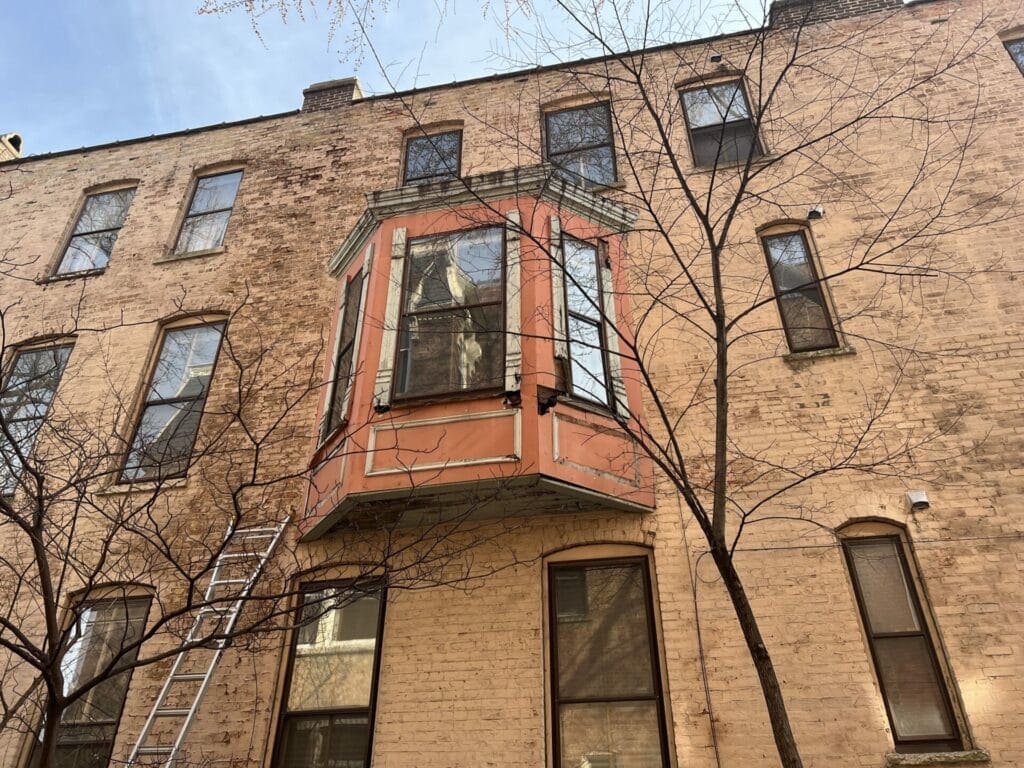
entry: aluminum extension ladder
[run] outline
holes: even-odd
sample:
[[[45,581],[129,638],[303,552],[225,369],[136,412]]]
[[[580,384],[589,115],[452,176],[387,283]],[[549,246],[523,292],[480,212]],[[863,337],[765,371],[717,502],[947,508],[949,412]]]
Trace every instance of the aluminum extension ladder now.
[[[197,611],[191,628],[181,645],[187,647],[211,633],[223,636],[206,644],[179,650],[128,759],[127,767],[171,768],[184,742],[246,600],[278,543],[286,524],[282,522],[275,526],[235,529],[233,525],[229,527],[220,553],[215,561],[205,593],[204,606]],[[158,719],[162,723],[180,721],[174,732],[173,743],[149,743]],[[187,669],[186,664],[188,655],[205,653],[207,658],[204,669]],[[183,687],[184,702],[175,704],[167,703]],[[237,591],[218,595],[217,590],[223,587],[237,587]],[[242,576],[231,573],[233,565],[241,566]],[[202,629],[212,621],[215,631]],[[253,544],[260,544],[259,548],[249,548]],[[224,601],[221,606],[213,601]],[[222,576],[226,570],[230,577]]]

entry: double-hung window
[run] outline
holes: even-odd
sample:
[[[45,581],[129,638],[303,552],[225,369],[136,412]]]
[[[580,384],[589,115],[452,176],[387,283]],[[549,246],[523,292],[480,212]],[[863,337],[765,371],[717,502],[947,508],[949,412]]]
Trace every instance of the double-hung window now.
[[[740,80],[684,90],[681,95],[695,165],[705,167],[744,162],[751,157],[760,157],[763,152],[752,121],[748,102]]]
[[[399,327],[394,394],[398,398],[448,394],[502,388],[504,381],[504,228],[488,227],[445,235],[410,240],[406,261]]]
[[[602,315],[603,300],[599,260],[599,249],[592,244],[569,237],[563,237],[563,244],[566,320],[566,334],[568,343],[570,391],[575,396],[610,406],[607,348],[604,319]]]
[[[607,102],[549,112],[545,114],[546,155],[549,162],[555,165],[561,175],[569,180],[595,184],[608,184],[617,181],[610,108]]]
[[[56,275],[67,275],[100,270],[106,267],[119,233],[123,225],[135,193],[134,188],[91,194],[86,200],[56,271]]]
[[[762,237],[763,243],[780,314],[790,350],[795,353],[838,347],[838,338],[818,272],[814,264],[805,233],[798,231]]]
[[[407,139],[405,149],[404,184],[423,183],[458,178],[460,171],[462,135],[461,129],[422,136],[414,136]]]
[[[52,347],[21,350],[17,352],[0,397],[0,495],[8,495],[14,492],[26,458],[31,454],[54,397],[72,348],[71,344]]]
[[[921,752],[961,749],[963,745],[950,696],[945,684],[936,649],[931,637],[900,535],[844,538],[843,544],[876,670],[892,729],[896,750],[906,752]]]
[[[549,565],[552,690],[552,719],[555,768],[575,768],[588,765],[668,767],[667,735],[659,670],[659,657],[653,619],[653,604],[646,560],[640,557],[621,560]]]
[[[70,695],[97,680],[101,680],[72,702],[63,713],[59,727],[54,765],[58,768],[106,768],[109,762],[118,724],[130,681],[132,665],[137,657],[137,644],[144,629],[150,601],[148,597],[119,598],[91,601],[78,609],[76,620],[70,631],[69,643],[61,664],[64,681],[64,695]]]
[[[197,178],[188,210],[182,225],[174,251],[175,254],[195,253],[220,247],[223,243],[228,223],[243,173],[240,170]]]
[[[370,759],[384,598],[383,591],[355,591],[346,587],[311,585],[303,595],[300,628],[296,633],[291,657],[276,768],[368,768]]]
[[[225,324],[219,323],[171,328],[164,332],[161,348],[122,474],[122,482],[180,477],[186,473],[200,423]]]
[[[360,271],[348,281],[345,288],[342,313],[338,333],[338,344],[335,359],[333,382],[324,429],[324,436],[332,432],[344,423],[347,417],[346,407],[354,373],[353,369],[356,362],[354,358],[356,348],[364,280],[364,272]]]
[[[1004,44],[1011,57],[1018,67],[1022,74],[1024,74],[1024,37],[1019,39],[1007,41]]]

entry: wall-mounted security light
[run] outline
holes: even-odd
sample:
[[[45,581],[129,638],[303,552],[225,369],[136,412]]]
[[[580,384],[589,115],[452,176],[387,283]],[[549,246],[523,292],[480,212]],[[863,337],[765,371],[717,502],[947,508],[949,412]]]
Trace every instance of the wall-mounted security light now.
[[[808,210],[807,215],[807,220],[812,221],[819,220],[823,218],[825,211],[823,205],[815,205]]]
[[[917,512],[924,511],[930,508],[930,504],[927,492],[923,490],[911,490],[906,493],[908,502],[912,511]]]
[[[709,56],[709,60],[713,63],[720,63],[723,59],[723,55],[719,52],[715,51],[711,51]]]

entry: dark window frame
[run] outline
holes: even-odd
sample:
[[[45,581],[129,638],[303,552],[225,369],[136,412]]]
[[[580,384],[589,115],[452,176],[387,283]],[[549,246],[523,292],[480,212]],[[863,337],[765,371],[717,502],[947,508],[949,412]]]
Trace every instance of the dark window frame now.
[[[380,606],[375,644],[369,703],[368,707],[348,707],[297,711],[293,713],[288,712],[288,702],[301,627],[292,628],[286,667],[279,703],[273,754],[270,768],[280,768],[284,759],[285,737],[288,720],[293,718],[310,717],[325,717],[366,714],[369,728],[367,753],[365,759],[367,768],[372,765],[375,725],[377,708],[385,619],[388,604],[386,583],[370,585],[376,587]],[[370,589],[350,580],[324,580],[300,584],[297,604],[295,608],[295,617],[300,617],[307,594],[327,589],[352,590],[357,588],[368,594]]]
[[[84,611],[93,605],[121,601],[126,604],[126,618],[128,615],[127,603],[144,601],[146,605],[141,618],[140,638],[130,655],[134,657],[129,664],[133,663],[141,647],[152,607],[153,594],[124,594],[116,597],[104,597],[87,598],[77,605],[71,615],[72,623],[68,629],[72,628]],[[131,686],[135,666],[130,666],[117,673],[127,675],[125,691],[120,703],[117,717],[110,721],[90,723],[92,725],[112,725],[112,734],[110,739],[97,739],[90,741],[77,741],[74,746],[84,746],[106,744],[108,746],[105,764],[109,764],[119,732]],[[36,768],[36,758],[38,754],[39,743],[37,737],[32,740],[32,749],[29,757],[28,768]],[[57,768],[61,768],[56,753],[54,757]],[[75,725],[62,723],[62,732],[65,725],[74,729]],[[60,733],[55,746],[60,747]],[[115,675],[110,675],[108,679],[112,679]]]
[[[231,217],[236,204],[238,195],[245,177],[245,169],[240,167],[212,172],[206,172],[196,175],[192,181],[187,204],[177,230],[171,250],[171,256],[184,256],[224,248]],[[224,234],[219,245],[204,249],[194,250],[180,250],[181,237],[189,220],[203,216],[215,215],[229,211],[228,219],[224,226]],[[230,175],[236,173],[240,174],[238,184],[230,207],[214,209],[193,213],[192,209],[200,182],[207,179]]]
[[[562,173],[567,174],[576,182],[588,187],[600,187],[612,185],[619,182],[616,146],[610,101],[606,100],[542,111],[542,122],[544,138],[544,159],[551,163]],[[608,134],[608,142],[577,145],[570,149],[555,153],[551,152],[551,139],[552,133],[550,125],[551,116],[594,108],[603,107]],[[558,157],[589,150],[598,149],[608,147],[611,159],[612,178],[607,181],[598,181],[585,178],[561,166],[558,161]]]
[[[464,131],[462,127],[444,130],[429,131],[425,133],[416,133],[406,136],[403,145],[402,172],[402,186],[430,183],[447,180],[456,180],[461,178]],[[458,136],[458,148],[454,172],[445,172],[413,177],[409,176],[409,146],[414,142],[430,142],[440,136],[450,135],[454,134]]]
[[[792,354],[841,348],[840,337],[833,307],[816,262],[815,254],[806,230],[799,228],[762,233],[759,237],[765,257],[782,328],[785,334],[788,348]],[[783,296],[798,294],[812,287],[821,296],[821,305],[827,317],[831,342],[827,344],[796,348],[782,301]],[[802,241],[808,267],[813,276],[813,280],[781,293],[773,267],[771,254],[768,242],[773,237],[799,235]]]
[[[1024,75],[1024,37],[1020,36],[1004,40],[1003,44],[1012,61],[1015,63],[1022,75]],[[1021,49],[1020,58],[1014,52],[1012,46],[1020,46]]]
[[[203,409],[214,381],[224,341],[227,334],[228,320],[224,318],[200,322],[167,326],[161,329],[160,343],[156,355],[152,361],[134,423],[132,433],[120,465],[117,483],[122,484],[148,482],[161,482],[186,477],[191,466],[192,458],[202,422],[202,411],[191,441],[188,458],[179,472],[168,474],[158,473],[154,476],[148,476],[136,479],[125,477],[134,443],[148,407],[201,401]],[[209,327],[221,325],[221,332],[211,369],[208,386],[201,398],[189,397],[167,398],[150,401],[148,396],[165,347],[168,335],[176,331],[197,328]]]
[[[507,358],[507,332],[506,325],[508,262],[507,226],[502,221],[463,229],[457,229],[435,234],[408,237],[406,241],[401,288],[396,326],[395,354],[392,361],[391,402],[406,404],[422,402],[435,402],[468,399],[474,399],[504,392],[504,362]],[[409,276],[412,261],[411,257],[413,245],[418,242],[462,235],[485,229],[497,229],[501,231],[501,296],[499,301],[458,305],[459,310],[493,306],[499,306],[500,334],[502,346],[499,358],[502,362],[501,370],[498,374],[500,381],[497,385],[472,389],[440,391],[435,393],[402,394],[398,391],[399,381],[399,361],[402,355],[401,336],[405,318],[409,316],[419,316],[443,313],[451,309],[422,310],[410,313],[406,311]]]
[[[687,137],[692,160],[694,167],[702,169],[713,169],[721,167],[744,165],[748,162],[766,156],[766,151],[758,127],[754,122],[750,106],[750,101],[742,76],[731,79],[716,80],[711,82],[689,83],[678,88],[679,98],[687,131]],[[692,127],[684,96],[688,93],[706,90],[716,86],[733,84],[737,85],[747,111],[748,117],[740,120],[724,121],[708,126]],[[721,137],[728,128],[742,124],[749,123],[753,137],[754,153],[743,159],[725,162],[721,161]],[[715,161],[711,165],[698,162],[694,135],[718,135],[717,143],[719,148]]]
[[[562,765],[559,726],[561,704],[610,703],[640,701],[651,701],[655,703],[658,717],[659,741],[662,758],[662,768],[671,768],[671,755],[669,749],[668,726],[663,678],[662,659],[657,628],[650,559],[646,555],[549,562],[547,568],[547,586],[548,646],[550,675],[549,692],[551,698],[550,717],[553,768],[570,768]],[[557,639],[558,613],[555,598],[555,573],[559,570],[611,567],[638,566],[642,577],[646,603],[647,624],[654,691],[651,696],[597,698],[593,697],[575,698],[560,698],[558,688],[559,684]]]
[[[561,246],[563,281],[563,304],[565,311],[565,324],[567,361],[565,377],[568,385],[568,395],[572,398],[609,411],[613,411],[615,402],[614,389],[612,385],[604,301],[607,295],[602,277],[602,262],[607,262],[606,244],[602,242],[594,242],[563,232]],[[601,348],[600,348],[604,377],[605,402],[596,400],[583,392],[577,392],[573,383],[572,366],[572,345],[570,320],[575,318],[592,326],[597,325]],[[597,320],[572,311],[570,307],[568,291],[572,278],[566,266],[566,251],[565,244],[568,239],[595,249],[595,272],[598,293],[596,306]]]
[[[354,384],[353,380],[357,363],[354,352],[361,329],[362,306],[367,277],[362,267],[346,281],[344,292],[344,303],[338,321],[338,343],[333,362],[333,375],[328,397],[323,432],[321,442],[325,442],[333,433],[347,425],[347,414],[337,412],[344,404],[344,396]],[[358,288],[355,293],[355,318],[353,324],[352,338],[346,343],[344,337],[346,316],[350,309],[351,299],[349,292],[358,279]],[[342,372],[338,366],[347,352],[352,352],[347,371]],[[337,401],[339,390],[343,381],[342,394],[342,402]]]
[[[954,707],[945,668],[938,655],[930,615],[925,612],[918,584],[908,558],[904,536],[898,533],[863,536],[851,535],[841,537],[842,548],[871,658],[873,670],[881,693],[896,752],[914,753],[940,751],[958,751],[965,748],[966,739],[958,709]],[[881,668],[875,642],[877,638],[919,637],[924,640],[933,670],[941,690],[943,705],[954,735],[948,738],[940,737],[899,738],[883,676],[878,672]],[[859,543],[886,541],[894,543],[901,572],[906,584],[920,627],[917,632],[873,632],[851,549]]]
[[[0,388],[0,397],[7,394],[10,383],[10,379],[14,374],[18,361],[23,354],[29,354],[37,352],[55,352],[62,349],[68,349],[68,360],[65,360],[49,403],[47,405],[46,413],[38,419],[41,423],[40,430],[49,416],[53,401],[56,397],[62,379],[75,344],[75,339],[54,343],[25,346],[13,348],[2,377]],[[10,425],[30,421],[35,421],[35,418],[21,418],[6,422],[10,432]],[[35,436],[33,436],[31,449],[24,455],[27,459],[35,449]],[[6,493],[0,484],[0,498],[13,495],[14,491]],[[0,432],[0,440],[6,440],[5,436]],[[15,492],[17,488],[17,481],[15,477]]]
[[[61,267],[68,255],[68,251],[74,238],[109,233],[117,233],[108,258],[112,257],[116,241],[127,220],[138,188],[138,184],[127,184],[119,186],[87,192],[79,207],[73,223],[61,249],[60,254],[49,275],[49,280],[62,280],[77,277],[96,275],[105,272],[108,265],[75,271],[62,272]],[[86,210],[91,199],[104,195],[131,191],[132,198],[126,208],[120,225],[116,227],[80,232],[75,232]]]

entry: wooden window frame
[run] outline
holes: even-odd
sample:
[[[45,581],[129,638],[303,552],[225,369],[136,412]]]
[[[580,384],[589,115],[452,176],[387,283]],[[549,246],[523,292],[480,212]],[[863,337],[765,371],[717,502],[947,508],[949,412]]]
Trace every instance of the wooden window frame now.
[[[839,349],[841,345],[839,332],[833,308],[818,266],[816,256],[805,228],[764,231],[759,236],[766,262],[781,323],[790,352],[795,354],[833,349]],[[796,348],[782,302],[782,295],[798,294],[808,286],[813,286],[821,298],[821,305],[827,316],[831,343],[823,345]],[[780,293],[772,262],[768,241],[773,237],[799,235],[803,245],[807,265],[813,276],[812,281]]]
[[[679,97],[687,132],[687,138],[694,167],[702,169],[712,169],[727,166],[743,165],[749,160],[754,160],[764,156],[766,152],[758,130],[753,121],[750,105],[750,101],[742,76],[708,82],[689,83],[678,88]],[[724,121],[708,126],[693,127],[690,120],[684,96],[688,93],[706,90],[716,86],[733,84],[737,85],[747,111],[748,117],[742,120]],[[738,125],[745,122],[749,123],[753,137],[754,154],[745,159],[725,162],[721,161],[721,134],[730,126]],[[714,163],[709,165],[698,162],[694,136],[713,133],[717,131],[719,135],[719,152]]]
[[[550,678],[549,691],[551,699],[552,768],[571,768],[562,764],[559,725],[561,704],[593,704],[640,701],[654,701],[657,712],[662,768],[671,768],[671,759],[659,640],[654,612],[654,593],[651,579],[649,558],[644,555],[580,560],[554,561],[547,563],[547,599]],[[555,597],[556,571],[583,568],[619,567],[623,566],[637,566],[641,572],[646,605],[647,625],[652,669],[653,691],[651,696],[598,698],[594,697],[562,699],[559,695],[557,628],[559,620]]]
[[[387,586],[383,583],[377,586],[380,604],[375,644],[369,703],[368,707],[347,707],[331,709],[304,710],[290,713],[287,708],[300,632],[298,621],[292,631],[279,706],[271,768],[278,768],[283,765],[286,727],[289,719],[296,717],[325,717],[366,714],[368,721],[369,732],[365,766],[369,768],[372,764],[376,715],[382,654],[383,635],[387,605]],[[300,619],[306,594],[327,589],[352,590],[360,586],[351,580],[328,580],[303,583],[299,588],[298,603],[295,609],[296,620]]]
[[[615,394],[611,379],[611,370],[606,319],[603,306],[608,295],[603,284],[602,263],[606,259],[604,243],[596,243],[561,232],[561,251],[563,275],[563,305],[565,313],[566,369],[566,380],[570,397],[607,410],[611,412],[615,407]],[[577,392],[573,381],[572,368],[572,355],[571,320],[573,318],[598,327],[601,349],[600,347],[604,378],[603,384],[606,398],[604,402],[596,400],[584,393]],[[585,316],[573,311],[570,307],[568,297],[569,282],[574,279],[565,267],[566,241],[571,240],[593,248],[595,256],[594,264],[598,295],[596,307],[597,319]]]
[[[555,165],[557,175],[567,174],[574,181],[589,187],[600,187],[618,183],[619,178],[615,140],[610,101],[604,100],[543,111],[544,154],[545,160]],[[556,153],[551,152],[551,140],[552,132],[550,126],[551,117],[561,114],[596,108],[603,108],[608,134],[608,142],[581,145]],[[558,161],[558,157],[588,150],[599,149],[607,146],[610,153],[612,164],[612,178],[606,181],[598,181],[585,178],[561,166]]]
[[[843,535],[841,539],[842,550],[855,596],[876,679],[881,693],[896,752],[913,753],[944,751],[959,751],[965,748],[965,732],[960,713],[953,703],[946,672],[947,666],[940,662],[929,614],[925,612],[916,575],[907,556],[905,536],[898,532],[867,535]],[[920,737],[903,739],[899,737],[882,674],[875,642],[878,638],[921,637],[924,641],[933,670],[940,687],[944,709],[953,732],[952,737]],[[852,550],[858,543],[888,541],[893,543],[902,575],[920,626],[917,632],[873,632],[853,558]]]
[[[492,394],[500,394],[504,391],[505,365],[508,343],[507,337],[508,269],[508,251],[507,222],[498,221],[492,224],[485,224],[466,229],[453,230],[435,234],[407,237],[405,241],[398,309],[395,327],[395,346],[390,387],[390,404],[399,404],[469,399],[482,397]],[[501,295],[498,301],[461,305],[456,308],[465,310],[492,306],[499,307],[500,328],[496,329],[502,339],[502,348],[499,356],[500,370],[496,372],[497,385],[472,389],[451,390],[428,393],[403,394],[398,392],[400,361],[402,354],[401,338],[405,320],[408,316],[421,316],[442,313],[451,309],[426,310],[409,313],[406,309],[408,294],[409,273],[412,268],[412,247],[418,242],[453,237],[487,229],[495,229],[501,231],[501,261],[500,266],[501,284]]]
[[[224,341],[227,334],[228,321],[225,317],[199,322],[177,324],[164,326],[161,330],[157,353],[152,361],[135,419],[133,429],[117,475],[119,484],[127,484],[153,482],[162,482],[185,477],[190,469],[197,439],[201,428],[202,414],[193,434],[187,460],[181,471],[170,474],[157,473],[156,475],[133,479],[125,476],[134,443],[146,412],[150,406],[154,406],[192,402],[201,402],[201,408],[204,408],[214,381]],[[148,397],[169,333],[196,328],[210,327],[221,325],[221,332],[210,373],[209,384],[202,398],[168,398],[149,401]]]
[[[366,294],[368,277],[365,268],[361,268],[346,280],[341,309],[338,319],[338,329],[337,344],[334,355],[333,376],[328,392],[327,405],[321,439],[322,443],[333,433],[347,424],[348,416],[346,412],[351,389],[354,385],[354,374],[358,362],[356,358],[359,348],[359,338],[362,328],[361,316],[364,310],[364,298]],[[353,304],[353,298],[355,315],[352,338],[346,342],[344,335],[346,316]],[[347,371],[341,371],[339,365],[346,352],[352,352]],[[354,297],[348,294],[358,279],[358,287]],[[343,387],[341,402],[337,400],[339,387]]]
[[[178,227],[170,251],[171,257],[173,258],[205,253],[224,248],[231,217],[245,176],[245,170],[241,167],[231,167],[218,170],[208,170],[194,176],[192,182],[187,204]],[[228,219],[225,224],[224,235],[219,245],[203,249],[183,251],[179,249],[182,234],[189,220],[201,216],[213,215],[228,212]],[[193,213],[192,208],[200,182],[207,179],[230,175],[236,173],[240,174],[239,180],[231,206],[228,207]]]
[[[415,133],[405,137],[402,163],[402,186],[433,183],[438,181],[455,180],[461,178],[464,131],[461,127],[442,130],[435,130],[424,133]],[[440,136],[450,135],[455,133],[458,137],[458,149],[456,158],[455,169],[453,173],[439,173],[423,176],[409,177],[409,147],[411,143],[419,141],[431,141]]]
[[[49,276],[50,280],[60,280],[100,274],[106,271],[109,261],[113,254],[113,249],[116,245],[116,241],[128,218],[138,187],[136,183],[122,183],[116,186],[93,187],[85,193],[67,235],[64,239],[60,252]],[[125,211],[124,219],[118,227],[90,231],[79,233],[75,231],[91,199],[99,196],[126,191],[132,191],[132,197]],[[67,256],[72,240],[77,237],[101,234],[116,232],[115,242],[108,257],[108,263],[100,267],[65,272],[61,272],[61,267]]]

